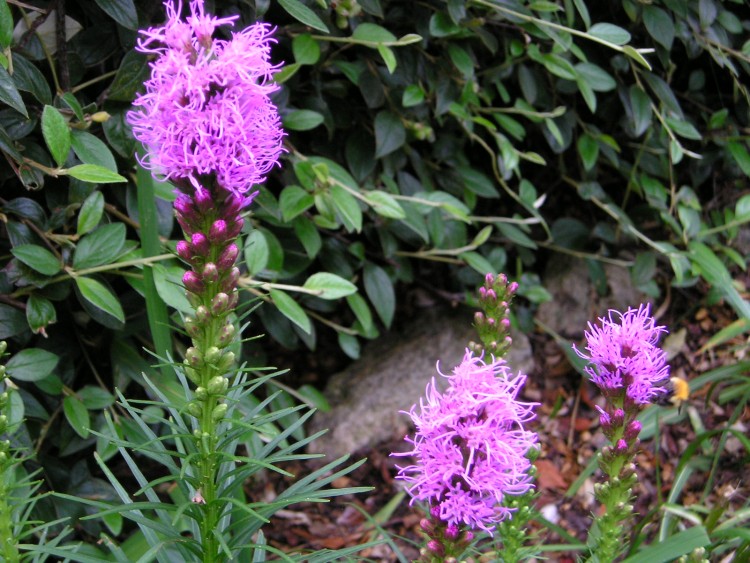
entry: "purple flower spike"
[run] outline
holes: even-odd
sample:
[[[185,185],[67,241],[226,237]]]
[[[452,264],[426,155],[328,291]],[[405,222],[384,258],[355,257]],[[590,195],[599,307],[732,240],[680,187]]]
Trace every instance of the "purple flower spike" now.
[[[204,14],[203,0],[191,0],[190,14],[185,20],[181,20],[182,2],[165,1],[167,20],[163,26],[142,31],[138,44],[138,51],[157,55],[151,64],[151,77],[145,84],[147,90],[132,102],[136,109],[128,113],[134,136],[147,147],[149,154],[143,165],[165,179],[184,185],[194,185],[198,192],[212,180],[223,190],[243,196],[256,184],[262,183],[271,169],[275,166],[282,151],[283,134],[277,109],[268,96],[279,88],[270,81],[277,68],[270,63],[271,28],[261,22],[242,30],[234,32],[229,40],[213,38],[214,31],[221,26],[233,26],[237,16],[220,18]]]
[[[412,451],[392,455],[414,456],[417,460],[414,465],[399,468],[398,478],[408,482],[407,490],[412,496],[412,501],[430,502],[432,512],[443,521],[458,526],[463,524],[492,533],[494,525],[510,515],[511,509],[501,506],[506,495],[521,495],[533,487],[528,471],[531,464],[526,455],[531,448],[537,447],[537,434],[524,429],[524,425],[534,418],[534,403],[520,402],[517,396],[526,379],[524,375],[513,375],[504,360],[494,360],[488,364],[467,350],[462,363],[453,370],[448,389],[443,393],[439,393],[434,379],[428,384],[425,397],[408,412],[416,427],[415,437],[405,439],[413,445]]]
[[[652,402],[666,391],[663,385],[669,377],[669,367],[666,363],[666,354],[656,345],[661,334],[667,332],[664,326],[657,326],[655,320],[649,313],[649,305],[642,305],[637,309],[628,309],[624,314],[611,309],[608,318],[599,318],[601,326],[595,326],[589,323],[589,330],[585,332],[588,355],[575,348],[576,352],[583,358],[590,361],[593,365],[586,368],[592,382],[596,384],[606,397],[624,396],[628,403],[641,406]]]

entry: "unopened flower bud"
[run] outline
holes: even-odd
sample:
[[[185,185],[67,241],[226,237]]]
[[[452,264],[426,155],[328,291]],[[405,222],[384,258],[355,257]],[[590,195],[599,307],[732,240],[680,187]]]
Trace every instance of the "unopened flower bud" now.
[[[238,303],[239,294],[235,287],[229,295],[229,297],[228,310],[236,308],[236,307]]]
[[[228,406],[225,402],[220,404],[216,405],[212,413],[212,417],[213,421],[218,421],[224,418],[228,410]]]
[[[187,333],[191,338],[195,338],[199,336],[201,329],[200,325],[197,323],[195,318],[191,317],[186,317],[184,323],[185,329]]]
[[[495,278],[493,274],[488,272],[485,276],[485,283],[487,287],[491,287],[493,286],[495,282]],[[498,275],[498,279],[499,281],[499,277]]]
[[[217,267],[221,270],[227,270],[233,266],[239,254],[239,250],[237,244],[231,243],[223,250],[217,261]]]
[[[111,115],[105,111],[100,111],[95,113],[90,116],[91,121],[97,123],[104,123],[110,119]]]
[[[233,193],[228,196],[224,202],[224,206],[222,215],[227,216],[231,216],[235,215],[241,211],[244,206],[243,202],[241,197]]]
[[[207,390],[212,395],[223,395],[226,391],[228,387],[228,380],[225,376],[217,375],[212,378],[208,383]]]
[[[420,521],[420,528],[425,532],[429,534],[431,534],[434,530],[435,529],[434,524],[430,520],[426,518],[422,518]]]
[[[628,446],[627,442],[623,439],[621,439],[617,441],[615,448],[615,453],[619,455],[622,454],[626,453],[628,450]]]
[[[244,219],[238,216],[235,220],[229,221],[227,227],[226,240],[231,240],[237,237],[240,233],[244,225]]]
[[[511,322],[508,318],[504,318],[502,319],[501,319],[500,323],[502,327],[505,331],[509,331],[511,326]]]
[[[211,210],[214,206],[214,202],[211,194],[209,190],[205,189],[196,189],[193,197],[196,206],[199,211],[204,214]]]
[[[236,332],[236,328],[233,324],[228,322],[220,330],[218,338],[218,342],[221,347],[225,347],[230,344],[233,340]]]
[[[190,245],[187,241],[181,240],[176,243],[176,252],[179,257],[184,260],[188,262],[192,259],[192,253]]]
[[[642,429],[642,425],[640,421],[636,420],[632,420],[626,427],[624,433],[624,439],[628,442],[632,442],[637,438],[639,434]]]
[[[511,295],[515,294],[518,288],[519,284],[516,282],[511,282],[508,286],[507,292]]]
[[[482,312],[475,312],[474,317],[474,323],[476,326],[480,326],[484,323],[485,319],[485,318]]]
[[[202,414],[202,405],[198,402],[192,401],[188,404],[186,409],[188,413],[196,418],[200,418]]]
[[[222,291],[229,293],[235,289],[240,277],[240,273],[239,268],[233,267],[225,278],[222,284]]]
[[[487,295],[487,289],[484,287],[480,287],[478,291],[480,296],[481,301],[482,300],[486,299]]]
[[[208,397],[208,393],[206,388],[201,386],[198,386],[194,392],[196,399],[200,400],[204,400]]]
[[[191,235],[191,245],[195,254],[199,256],[203,257],[207,256],[210,250],[210,244],[207,238],[204,234],[200,232],[196,232]]]
[[[214,316],[218,317],[229,309],[229,304],[230,298],[228,294],[223,292],[219,292],[212,298],[211,305],[211,311]]]
[[[217,367],[220,371],[225,372],[229,370],[233,365],[235,361],[235,354],[230,351],[225,351]]]
[[[5,340],[1,340],[3,341],[0,341],[0,356],[2,356],[5,352],[7,349],[7,343]]]
[[[488,300],[493,301],[497,301],[497,295],[493,288],[486,291],[487,298]]]
[[[211,262],[207,262],[204,266],[201,274],[203,279],[205,283],[210,283],[212,284],[217,282],[219,278],[219,272],[217,267],[215,263]]]
[[[173,203],[175,210],[180,214],[187,218],[194,218],[195,212],[192,199],[184,194],[179,194]]]
[[[439,505],[434,505],[430,507],[430,515],[437,521],[440,517],[440,509]]]
[[[190,366],[188,360],[186,359],[183,364],[183,369],[185,374],[194,384],[198,384],[200,381],[200,376],[194,368]]]
[[[457,525],[451,522],[446,528],[444,534],[447,539],[453,541],[457,539],[460,531]]]
[[[205,362],[211,365],[216,365],[222,357],[222,353],[220,349],[215,346],[211,346],[205,351],[204,358]]]
[[[439,556],[443,556],[445,554],[445,550],[442,544],[436,540],[430,540],[427,544],[427,549],[431,552]]]
[[[201,354],[199,350],[195,347],[189,347],[186,351],[185,357],[191,366],[196,367],[200,367],[203,363],[203,359]]]
[[[195,310],[195,315],[197,320],[202,323],[207,322],[211,318],[211,314],[208,308],[204,305],[199,305]]]
[[[467,543],[471,542],[474,538],[474,534],[470,531],[466,531],[463,535],[463,541]]]
[[[185,287],[188,291],[197,294],[201,294],[205,288],[203,282],[200,278],[195,272],[191,271],[187,271],[183,276],[182,280]]]
[[[220,219],[215,221],[211,226],[209,232],[209,240],[213,243],[219,243],[223,242],[227,240],[227,226],[226,221]]]

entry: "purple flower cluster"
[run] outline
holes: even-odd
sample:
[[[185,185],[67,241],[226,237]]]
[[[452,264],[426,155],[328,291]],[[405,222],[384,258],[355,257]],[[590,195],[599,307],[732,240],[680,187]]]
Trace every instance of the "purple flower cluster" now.
[[[629,308],[624,314],[611,309],[608,318],[598,318],[602,326],[595,326],[589,323],[589,330],[585,332],[588,355],[575,348],[579,356],[591,362],[592,366],[585,368],[592,382],[596,384],[607,398],[622,396],[635,405],[644,405],[652,402],[666,392],[664,385],[669,377],[669,369],[664,352],[657,344],[661,334],[667,332],[665,327],[656,325],[655,319],[650,315],[649,305],[645,304],[636,309]]]
[[[133,105],[140,109],[128,113],[135,137],[147,147],[150,156],[142,165],[176,183],[186,179],[196,188],[216,182],[222,189],[237,194],[244,194],[263,181],[280,156],[283,133],[277,111],[268,95],[278,88],[269,81],[276,68],[270,62],[271,29],[266,24],[258,23],[232,35],[230,40],[212,39],[217,27],[233,24],[237,16],[218,18],[204,13],[203,0],[190,0],[190,14],[185,21],[180,19],[182,1],[165,3],[168,20],[163,26],[146,30],[138,43],[138,51],[157,55],[151,64],[151,78],[145,83],[146,92],[135,99]]]
[[[524,375],[513,375],[505,361],[496,358],[489,364],[467,350],[463,360],[448,377],[450,384],[444,393],[439,392],[434,379],[428,384],[425,397],[408,412],[417,428],[414,438],[405,438],[414,446],[411,451],[392,455],[415,456],[416,464],[399,468],[398,478],[407,482],[412,501],[430,502],[432,513],[451,525],[466,525],[492,533],[495,524],[510,516],[511,509],[502,506],[505,495],[522,495],[533,487],[529,473],[531,463],[525,454],[537,445],[537,434],[523,427],[535,417],[533,410],[535,403],[518,402],[517,396],[526,379]]]

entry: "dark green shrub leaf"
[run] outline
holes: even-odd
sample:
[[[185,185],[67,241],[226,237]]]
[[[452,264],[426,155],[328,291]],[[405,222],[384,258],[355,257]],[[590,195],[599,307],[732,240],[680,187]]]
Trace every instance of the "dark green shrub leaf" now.
[[[11,253],[20,261],[36,271],[44,275],[51,276],[56,274],[63,268],[60,259],[47,249],[34,244],[23,244],[15,247],[11,249]]]
[[[575,66],[575,70],[582,79],[596,92],[604,92],[612,90],[616,87],[616,82],[612,76],[599,66],[591,63],[580,63]]]
[[[124,177],[106,168],[97,165],[89,164],[81,164],[60,172],[80,180],[87,182],[99,184],[100,183],[119,183],[128,181]]]
[[[88,385],[77,391],[76,390],[76,395],[88,410],[99,410],[104,409],[114,404],[115,399],[113,395],[106,390],[96,386]]]
[[[73,260],[73,266],[76,270],[80,270],[112,262],[120,253],[125,245],[126,229],[123,223],[114,223],[100,227],[80,239],[75,250]]]
[[[370,301],[373,305],[381,320],[386,327],[390,327],[394,316],[396,303],[394,287],[387,273],[380,267],[368,262],[365,266],[363,277],[365,291]]]
[[[631,37],[630,33],[621,27],[608,23],[597,23],[590,27],[588,31],[588,34],[613,44],[618,45],[625,45],[630,41]]]
[[[353,196],[344,188],[339,185],[333,185],[330,189],[330,196],[338,214],[346,228],[350,231],[360,232],[362,228],[363,214],[357,199]]]
[[[67,92],[60,96],[60,100],[68,106],[74,113],[77,119],[82,122],[86,119],[82,108],[80,104],[75,95],[70,92]]]
[[[102,283],[92,278],[86,277],[75,277],[77,287],[81,295],[88,303],[112,317],[121,323],[124,323],[125,319],[124,313],[121,304],[115,295]]]
[[[85,439],[89,436],[90,418],[89,413],[85,405],[80,400],[73,396],[68,396],[63,399],[63,410],[66,418],[73,429],[80,437]]]
[[[318,62],[320,55],[320,47],[317,41],[312,38],[310,34],[303,34],[295,37],[292,42],[292,48],[295,61],[299,64],[304,65],[312,65]]]
[[[138,89],[142,88],[143,82],[148,78],[149,68],[147,62],[149,61],[145,55],[134,50],[128,50],[121,62],[117,72],[110,86],[110,91],[107,100],[114,101],[131,102]]]
[[[310,406],[322,412],[329,412],[331,408],[330,404],[323,393],[322,393],[316,388],[309,384],[305,384],[298,388],[297,391],[305,400]]]
[[[315,258],[322,247],[322,238],[314,223],[303,217],[299,217],[294,220],[293,227],[296,235],[298,239],[303,246],[308,257],[311,259]]]
[[[77,233],[79,236],[85,234],[97,226],[102,218],[104,207],[104,197],[100,191],[95,190],[88,196],[82,205],[78,216]]]
[[[396,36],[386,29],[376,24],[368,23],[360,23],[357,27],[352,35],[352,38],[361,41],[371,43],[392,43],[397,41]]]
[[[698,9],[701,28],[705,30],[711,26],[716,18],[717,17],[718,9],[714,0],[699,0]]]
[[[52,302],[45,298],[32,294],[27,301],[26,306],[26,318],[29,326],[35,334],[42,332],[47,326],[57,321],[56,310]]]
[[[59,358],[57,355],[51,352],[37,348],[26,348],[13,355],[8,361],[6,365],[7,372],[9,377],[21,381],[37,381],[48,377],[53,371],[58,364]]]
[[[374,190],[367,193],[367,197],[368,201],[372,206],[376,213],[384,217],[395,219],[403,219],[407,216],[401,206],[395,198],[386,192],[378,190]]]
[[[499,193],[492,180],[485,174],[469,166],[458,166],[457,171],[460,175],[466,188],[472,192],[483,197],[492,199],[500,197]]]
[[[8,134],[4,127],[0,124],[0,150],[12,157],[15,161],[19,163],[23,162],[23,156],[16,146],[15,143]]]
[[[585,132],[578,140],[577,144],[577,148],[583,164],[586,171],[590,171],[595,165],[597,161],[599,153],[599,147],[597,141],[592,136]]]
[[[667,50],[671,50],[675,35],[675,29],[673,20],[662,8],[649,5],[644,7],[643,16],[643,21],[648,32],[655,41],[666,48]]]
[[[476,252],[467,252],[459,255],[459,257],[465,261],[467,265],[483,276],[484,274],[491,273],[497,276],[497,272],[493,265],[483,256]]]
[[[301,306],[291,297],[283,291],[275,289],[270,289],[270,295],[274,304],[281,313],[306,333],[310,334],[312,331],[312,324],[310,319]]]
[[[404,145],[406,138],[406,132],[403,124],[400,118],[396,115],[388,111],[380,111],[375,118],[375,132],[376,144],[375,157],[380,158],[397,150]]]
[[[0,339],[6,339],[20,334],[28,330],[28,324],[24,313],[18,309],[5,304],[0,303]]]
[[[294,18],[304,24],[321,31],[329,33],[329,30],[322,20],[309,8],[303,4],[298,0],[278,0],[279,5]]]
[[[133,0],[95,0],[99,7],[119,24],[128,29],[133,30],[138,30],[138,17]]]
[[[328,300],[335,300],[355,293],[357,289],[355,285],[337,275],[325,272],[319,272],[309,277],[305,282],[303,288],[316,292],[317,297]]]
[[[402,98],[402,105],[404,108],[417,106],[423,102],[425,97],[424,92],[420,86],[415,84],[410,84],[412,85],[407,86],[403,93]]]
[[[44,138],[48,148],[53,158],[59,167],[62,167],[66,160],[71,146],[71,134],[67,122],[60,112],[54,107],[49,105],[45,105],[42,115],[42,129]]]
[[[304,110],[295,110],[286,115],[282,120],[285,128],[290,130],[303,131],[314,129],[323,123],[324,119],[323,115],[315,111],[302,109]]]
[[[13,32],[13,20],[8,3],[4,0],[0,4],[0,51],[10,46]]]
[[[684,138],[695,140],[701,140],[702,136],[692,124],[686,121],[672,118],[667,116],[665,119],[671,129],[678,135]]]
[[[13,59],[13,64],[14,70],[13,79],[18,90],[29,92],[42,104],[52,104],[52,97],[49,85],[46,79],[37,66],[30,62],[20,55],[14,54]]]
[[[244,250],[245,261],[250,275],[254,275],[266,268],[269,260],[269,248],[265,237],[261,230],[255,229],[248,236],[245,243]]]
[[[117,166],[113,155],[107,145],[95,136],[85,131],[76,130],[72,132],[72,137],[71,141],[74,152],[83,163],[88,164],[98,165],[108,169],[113,172],[117,173]]]
[[[341,349],[348,357],[354,360],[359,359],[361,347],[357,337],[343,332],[338,332],[338,342]]]
[[[629,90],[629,96],[633,120],[633,126],[636,137],[640,136],[648,129],[651,124],[652,118],[652,114],[651,101],[647,94],[637,85],[632,85]]]
[[[391,48],[381,44],[377,45],[377,49],[387,68],[389,73],[393,74],[397,66],[397,62],[395,54]]]
[[[727,147],[735,161],[745,175],[750,176],[750,155],[746,147],[741,142],[732,141],[727,143]]]
[[[314,205],[314,198],[310,193],[300,187],[295,185],[284,187],[279,197],[279,206],[282,213],[282,217],[285,222],[289,222],[296,217]]]
[[[4,66],[0,64],[0,101],[6,104],[10,107],[14,109],[28,119],[29,118],[28,113],[21,97],[14,83],[12,78]]]
[[[364,298],[358,293],[353,293],[346,298],[348,304],[360,324],[364,334],[369,334],[374,328],[373,319],[372,314]]]

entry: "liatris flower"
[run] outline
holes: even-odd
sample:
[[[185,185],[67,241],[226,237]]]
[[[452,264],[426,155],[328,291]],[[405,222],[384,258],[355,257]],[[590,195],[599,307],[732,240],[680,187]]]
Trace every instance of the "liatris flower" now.
[[[427,386],[425,398],[408,412],[417,427],[415,437],[405,439],[413,445],[412,451],[392,455],[415,456],[416,464],[399,468],[398,478],[407,482],[412,501],[426,501],[432,506],[431,513],[450,526],[465,525],[492,533],[495,524],[510,516],[511,510],[501,505],[506,495],[521,495],[533,487],[528,473],[531,463],[525,454],[537,445],[537,434],[524,428],[525,424],[534,418],[533,408],[536,404],[517,401],[517,396],[526,379],[522,374],[513,375],[505,361],[497,359],[487,364],[467,350],[463,360],[447,378],[451,381],[445,393],[438,392],[434,378]]]
[[[510,305],[518,288],[518,282],[509,282],[505,273],[494,276],[491,272],[485,275],[485,284],[479,288],[479,302],[482,312],[476,312],[474,318],[474,324],[482,343],[471,342],[468,347],[474,352],[479,354],[486,351],[497,357],[503,357],[508,351],[512,343],[512,339],[510,335]]]
[[[649,305],[642,305],[637,309],[628,309],[624,314],[611,309],[608,318],[599,318],[601,326],[595,326],[589,323],[589,330],[585,332],[588,355],[575,348],[579,356],[594,364],[585,368],[593,383],[600,387],[605,397],[623,396],[636,405],[642,406],[652,402],[667,391],[664,386],[669,377],[669,367],[666,363],[666,354],[656,345],[661,334],[667,332],[665,327],[656,325],[655,319],[649,314]]]
[[[151,65],[151,77],[145,84],[147,90],[132,103],[139,109],[128,113],[135,137],[146,145],[150,155],[142,164],[176,184],[187,179],[198,191],[216,182],[222,189],[239,195],[246,194],[255,184],[262,183],[282,152],[281,141],[283,135],[277,110],[268,95],[278,88],[268,80],[276,69],[270,62],[271,29],[266,24],[258,23],[232,35],[230,40],[211,38],[216,28],[233,23],[237,16],[219,18],[204,14],[203,0],[191,0],[190,13],[185,21],[181,21],[182,2],[166,2],[167,21],[164,26],[140,32],[145,36],[138,43],[138,51],[157,55]]]

